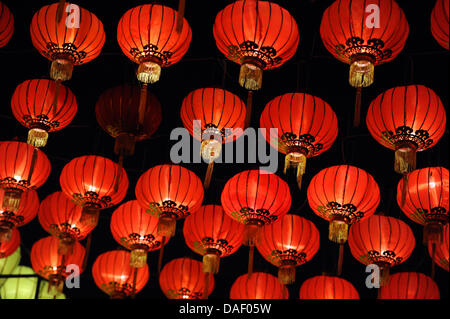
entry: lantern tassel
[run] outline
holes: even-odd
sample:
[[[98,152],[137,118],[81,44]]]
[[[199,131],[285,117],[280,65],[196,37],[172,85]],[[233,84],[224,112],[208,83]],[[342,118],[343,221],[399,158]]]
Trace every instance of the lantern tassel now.
[[[167,237],[163,236],[162,239],[161,247],[159,252],[158,263],[158,275],[159,275],[161,270],[163,257],[164,251],[165,242],[166,238]]]
[[[176,227],[176,220],[174,217],[165,215],[160,215],[157,226],[157,234],[161,236],[168,237],[172,237],[175,235]]]
[[[60,238],[58,244],[58,254],[62,255],[66,255],[68,256],[72,255],[75,243],[75,241],[73,238],[69,237],[62,237],[64,238]]]
[[[58,23],[61,22],[64,10],[65,4],[66,1],[64,0],[59,0],[59,1],[57,9],[57,21]]]
[[[12,235],[12,229],[9,225],[1,224],[0,227],[0,245],[8,243],[11,239]]]
[[[248,277],[252,277],[251,276],[253,272],[253,268],[254,250],[254,246],[250,246],[249,249],[248,267]]]
[[[214,253],[207,253],[203,256],[202,265],[203,272],[217,274],[219,270],[220,261],[220,257],[218,254]]]
[[[185,10],[185,0],[179,0],[179,4],[177,14],[176,27],[176,31],[178,34],[181,33],[183,25],[184,14]]]
[[[113,189],[116,194],[118,192],[119,184],[121,178],[123,167],[123,163],[124,157],[122,151],[120,155],[119,154],[118,168],[118,172],[117,176],[115,180],[114,187]]]
[[[88,235],[86,245],[84,259],[83,257],[82,269],[85,270],[87,266],[88,257],[90,252],[92,240],[92,232],[94,231],[91,231]]]
[[[205,278],[205,285],[203,295],[203,299],[208,299],[209,294],[210,278],[210,273],[208,272],[204,274]]]
[[[400,174],[406,174],[416,169],[416,150],[410,147],[401,147],[395,150],[395,164],[394,168],[395,172],[399,173]]]
[[[355,102],[354,119],[353,126],[355,127],[359,127],[360,123],[361,113],[361,107],[362,91],[362,87],[357,87],[356,90]]]
[[[214,165],[214,160],[210,160],[210,162],[209,162],[205,176],[204,183],[204,189],[206,192],[209,188],[212,176]]]
[[[2,210],[7,211],[16,212],[18,211],[20,206],[21,198],[23,191],[19,189],[5,189],[2,204]]]
[[[147,263],[147,250],[143,248],[136,248],[131,251],[130,260],[130,266],[134,268],[140,268],[144,267]]]
[[[337,276],[341,276],[342,272],[343,259],[344,251],[344,244],[342,243],[340,244],[339,245],[339,250],[338,263],[337,272]]]
[[[431,243],[432,244],[438,244],[442,243],[443,239],[443,226],[441,223],[437,222],[429,222],[424,226],[424,230],[423,243],[427,245],[427,244]]]
[[[87,205],[83,206],[83,207],[80,219],[80,223],[83,225],[90,227],[96,227],[98,223],[100,209],[98,207],[92,206],[85,206]]]
[[[247,101],[246,106],[246,111],[245,124],[245,128],[247,128],[250,126],[252,110],[253,98],[253,91],[249,90],[248,93]]]
[[[146,111],[147,103],[147,87],[148,87],[147,83],[142,83],[142,87],[141,87],[139,104],[138,115],[138,131],[141,131],[141,129],[143,125]]]
[[[329,228],[329,240],[339,244],[342,244],[346,242],[348,237],[348,224],[344,221],[342,217],[338,216],[336,216],[330,221]]]
[[[295,279],[296,269],[294,265],[284,265],[279,267],[278,272],[278,278],[280,283],[284,285],[286,285],[291,284],[295,282]]]
[[[300,191],[301,189],[302,181],[302,177],[304,174],[306,170],[306,164],[307,158],[304,154],[300,153],[288,153],[285,157],[284,175],[285,174],[292,168],[296,168],[296,179],[299,189]]]

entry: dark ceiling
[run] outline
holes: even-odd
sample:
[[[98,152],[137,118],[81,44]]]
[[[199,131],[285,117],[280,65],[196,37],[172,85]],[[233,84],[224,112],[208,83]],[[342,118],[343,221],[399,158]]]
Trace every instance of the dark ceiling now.
[[[276,0],[278,4],[289,10],[299,24],[300,42],[296,55],[282,67],[264,73],[263,88],[254,95],[252,127],[259,127],[259,117],[266,103],[273,98],[286,92],[303,91],[327,100],[339,117],[339,135],[332,147],[319,157],[309,160],[302,191],[297,189],[295,183],[290,185],[293,201],[290,213],[301,215],[314,222],[321,232],[321,247],[313,260],[297,268],[296,284],[289,286],[290,299],[298,298],[301,283],[312,276],[336,271],[338,246],[327,239],[328,223],[314,214],[306,202],[306,189],[312,177],[323,168],[343,163],[357,166],[369,172],[379,184],[382,197],[378,210],[404,221],[413,229],[417,242],[415,250],[408,260],[392,269],[393,273],[403,271],[417,271],[430,275],[431,261],[426,248],[421,243],[423,227],[409,220],[399,209],[394,196],[399,177],[393,170],[394,153],[378,144],[369,134],[364,122],[359,129],[351,127],[355,90],[348,85],[348,66],[334,59],[324,47],[319,34],[321,15],[332,0]],[[214,18],[230,1],[187,0],[186,17],[192,29],[193,36],[189,51],[180,62],[163,70],[160,81],[148,88],[160,99],[163,110],[163,123],[151,139],[137,144],[134,157],[126,159],[124,164],[130,183],[126,200],[135,199],[134,188],[139,175],[156,165],[170,162],[169,151],[175,141],[170,141],[169,136],[171,129],[182,126],[179,112],[182,100],[191,90],[207,86],[220,86],[246,99],[246,91],[237,84],[239,67],[228,60],[217,50],[212,32]],[[119,1],[97,1],[79,0],[75,3],[93,12],[103,23],[106,34],[106,42],[99,57],[87,64],[75,67],[72,79],[65,83],[76,95],[78,102],[78,112],[71,124],[61,131],[50,135],[48,144],[44,149],[52,164],[52,172],[46,183],[38,191],[41,200],[53,192],[60,190],[59,175],[64,165],[74,157],[90,154],[100,155],[116,160],[113,150],[114,140],[97,125],[94,109],[98,97],[106,89],[125,82],[137,84],[135,77],[136,66],[122,54],[116,39],[117,24],[121,16],[129,9],[144,2],[135,0]],[[394,61],[376,68],[374,84],[363,91],[362,112],[364,118],[369,102],[386,89],[405,84],[423,84],[434,90],[440,97],[448,112],[448,51],[439,46],[430,33],[430,15],[435,1],[418,1],[398,0],[409,22],[410,34],[404,50]],[[16,86],[27,79],[48,78],[50,63],[35,50],[31,42],[29,28],[33,13],[50,2],[5,0],[15,18],[15,31],[9,44],[0,49],[0,67],[2,75],[0,123],[0,140],[26,140],[27,130],[16,121],[11,112],[10,100]],[[68,298],[109,298],[93,282],[91,272],[92,263],[99,254],[119,247],[110,233],[110,217],[115,207],[101,212],[99,226],[94,230],[87,271],[81,274],[81,289],[64,289]],[[246,272],[248,248],[243,246],[237,253],[221,261],[220,273],[215,277],[215,288],[210,298],[221,299],[229,297],[230,288],[235,279]],[[227,179],[245,169],[254,168],[257,164],[218,164],[215,168],[211,187],[205,197],[204,204],[220,203],[220,194]],[[346,245],[342,277],[352,282],[363,299],[376,299],[376,291],[365,288],[365,267],[354,258]],[[449,135],[448,130],[436,146],[418,155],[418,167],[437,166],[448,166]],[[20,229],[22,237],[22,264],[30,266],[29,253],[34,242],[47,235],[36,219]],[[200,256],[191,251],[185,244],[182,234],[182,220],[177,224],[177,234],[166,246],[164,263],[174,258],[186,256],[201,260]],[[150,279],[147,285],[135,298],[165,299],[159,287],[156,272],[158,252],[153,252],[149,254]],[[442,297],[448,298],[448,273],[437,266],[436,278]],[[254,271],[264,271],[276,275],[277,269],[255,252]],[[182,164],[203,178],[207,164]],[[160,1],[173,8],[177,8],[178,0]],[[281,166],[277,173],[283,177]],[[278,159],[283,163],[281,154]]]

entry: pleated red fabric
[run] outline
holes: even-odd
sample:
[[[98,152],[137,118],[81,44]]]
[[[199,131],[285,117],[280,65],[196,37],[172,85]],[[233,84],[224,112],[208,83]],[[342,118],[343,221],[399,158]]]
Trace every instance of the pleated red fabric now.
[[[355,288],[350,282],[342,278],[333,276],[329,276],[321,275],[323,276],[318,276],[307,279],[301,286],[299,295],[300,299],[360,299],[358,291]]]
[[[440,299],[440,293],[437,284],[429,277],[421,273],[413,272],[400,272],[390,276],[389,283],[381,288],[380,299]]]
[[[230,299],[289,299],[289,293],[287,288],[278,282],[278,279],[274,276],[270,274],[261,272],[256,272],[249,276],[246,274],[242,275],[235,280],[230,291]]]
[[[9,42],[14,32],[14,17],[9,9],[5,4],[1,2],[0,5],[0,48],[6,46]]]
[[[38,213],[39,206],[40,204],[38,195],[35,190],[31,189],[23,192],[18,210],[16,211],[6,210],[0,209],[0,225],[6,223],[11,223],[13,227],[19,227],[24,225],[28,223],[34,219]],[[5,191],[2,189],[0,189],[0,203],[3,202],[4,195]]]
[[[449,0],[437,0],[432,12],[431,17],[431,32],[433,36],[440,45],[445,49],[449,50]]]
[[[18,229],[13,227],[10,240],[7,242],[0,242],[0,258],[5,258],[13,254],[20,245],[21,241],[20,233]]]

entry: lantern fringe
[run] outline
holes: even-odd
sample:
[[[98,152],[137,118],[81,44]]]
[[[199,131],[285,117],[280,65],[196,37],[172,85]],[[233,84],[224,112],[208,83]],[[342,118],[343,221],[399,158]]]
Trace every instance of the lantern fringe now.
[[[296,267],[293,265],[284,265],[279,267],[278,272],[278,278],[280,283],[284,285],[293,284],[295,281]]]
[[[9,225],[1,224],[0,227],[0,245],[8,243],[11,239],[12,235],[12,229]]]
[[[219,271],[220,260],[220,256],[218,254],[214,253],[207,253],[203,256],[202,265],[202,269],[204,273],[210,273],[217,274]]]
[[[244,233],[243,244],[251,247],[256,245],[259,241],[260,233],[260,226],[257,224],[249,223],[251,224],[246,224],[244,228]]]
[[[435,244],[439,244],[443,242],[443,226],[441,223],[437,222],[429,222],[424,226],[424,230],[423,243],[426,244],[430,244],[428,243]]]
[[[339,244],[342,244],[346,242],[348,238],[348,224],[344,221],[340,219],[333,219],[330,221],[329,228],[329,240]]]
[[[241,64],[240,70],[239,81],[241,86],[250,91],[255,91],[261,89],[262,85],[262,80],[263,72],[262,68],[252,63],[247,63],[245,62]]]
[[[21,198],[23,191],[18,189],[5,189],[4,192],[2,204],[2,210],[6,211],[17,212],[20,206]]]
[[[352,60],[350,65],[349,78],[349,82],[351,86],[357,88],[368,87],[373,83],[374,79],[374,65],[371,58],[369,56],[361,55],[357,55]]]
[[[72,77],[73,67],[73,63],[66,59],[60,58],[52,61],[51,67],[50,70],[50,75],[51,79],[55,80],[57,85],[59,81],[66,81],[71,79]]]
[[[145,267],[145,266],[147,263],[147,250],[142,248],[134,248],[136,249],[132,249],[130,256],[130,266],[134,268],[140,268]]]
[[[145,61],[140,63],[137,72],[137,80],[143,84],[143,88],[147,89],[147,84],[151,84],[155,83],[160,80],[161,71],[161,67],[158,63],[151,61]]]
[[[360,126],[361,114],[362,93],[362,89],[361,87],[357,87],[356,89],[355,102],[354,118],[353,125],[354,127],[358,127]]]
[[[43,147],[46,146],[48,138],[48,132],[42,129],[37,128],[33,128],[28,131],[28,134],[27,143],[37,148]]]
[[[411,172],[416,169],[416,150],[410,147],[399,147],[395,152],[395,163],[394,168],[395,172],[399,173],[400,174],[405,174]]]
[[[60,238],[58,244],[58,254],[68,256],[73,254],[74,244],[75,246],[75,241],[73,238],[69,237],[62,237],[64,238]]]
[[[172,237],[175,235],[176,225],[176,219],[170,216],[166,216],[162,215],[159,218],[157,226],[157,234],[161,236],[168,237]]]
[[[244,129],[248,128],[250,125],[252,112],[253,96],[253,92],[250,90],[249,89],[246,104],[246,112],[245,121],[245,125]]]
[[[93,227],[97,226],[99,217],[100,209],[96,207],[91,206],[87,206],[85,205],[82,210],[80,221],[81,224],[87,227]]]
[[[179,0],[179,4],[177,14],[176,27],[176,31],[178,34],[181,33],[182,29],[184,16],[185,8],[185,0]]]
[[[306,166],[307,158],[304,154],[300,153],[288,153],[285,157],[284,175],[285,174],[287,174],[288,170],[293,169],[291,168],[296,168],[296,178],[299,190],[301,190],[302,181],[302,177],[304,174],[306,170]]]

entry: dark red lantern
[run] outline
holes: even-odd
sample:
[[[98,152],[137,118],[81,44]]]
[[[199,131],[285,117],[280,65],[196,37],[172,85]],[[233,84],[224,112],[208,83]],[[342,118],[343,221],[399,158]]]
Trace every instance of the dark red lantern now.
[[[125,170],[111,160],[100,156],[90,155],[75,158],[65,165],[60,176],[60,183],[62,191],[79,206],[83,207],[81,219],[82,224],[88,226],[96,226],[98,222],[99,211],[106,208],[113,206],[121,202],[125,196],[128,188],[128,178]]]
[[[39,207],[39,199],[36,191],[31,189],[26,191],[22,194],[21,199],[18,210],[16,211],[0,209],[0,242],[8,242],[11,238],[13,228],[22,226],[30,222],[37,215]],[[0,189],[0,203],[2,203],[5,192],[5,189]]]
[[[412,231],[406,223],[398,219],[391,217],[378,215],[374,215],[366,219],[351,226],[349,232],[349,247],[354,258],[365,265],[374,264],[379,265],[381,272],[381,287],[386,283],[389,275],[389,269],[407,260],[410,256],[415,247],[415,239]]]
[[[202,157],[209,165],[204,184],[206,190],[209,186],[214,162],[221,154],[222,144],[232,142],[243,134],[246,109],[245,105],[239,97],[228,91],[218,88],[201,88],[191,92],[184,98],[180,112],[184,127],[188,130],[193,137],[201,142],[201,146],[200,153]]]
[[[203,256],[203,272],[217,274],[219,269],[220,258],[226,257],[232,254],[238,250],[242,243],[244,226],[227,216],[220,205],[206,205],[199,208],[196,213],[186,218],[184,222],[183,233],[187,246],[195,252]]]
[[[281,153],[286,154],[284,170],[285,174],[290,167],[296,169],[296,174],[299,187],[301,186],[302,177],[305,172],[307,158],[315,157],[329,149],[337,137],[338,131],[338,125],[336,115],[332,109],[326,102],[319,98],[308,94],[300,93],[288,93],[277,97],[270,101],[266,106],[261,115],[260,123],[260,127],[267,130],[264,135],[267,141],[276,149]],[[270,131],[271,128],[277,128],[277,133]]]
[[[379,299],[440,299],[440,293],[437,284],[429,277],[421,273],[413,272],[400,272],[390,276],[389,281],[386,285],[381,288],[381,290]]]
[[[11,12],[7,6],[4,3],[0,2],[0,48],[3,47],[8,44],[13,34],[14,30],[14,18]]]
[[[77,111],[77,104],[75,96],[69,89],[62,85],[58,89],[58,93],[54,101],[57,89],[54,81],[43,79],[34,79],[23,82],[16,88],[11,101],[11,106],[14,116],[21,124],[29,129],[28,136],[28,143],[36,147],[42,147],[46,145],[48,137],[48,133],[58,131],[70,124]]]
[[[26,190],[38,188],[44,184],[50,174],[51,166],[49,161],[45,153],[34,147],[26,143],[14,141],[4,141],[0,143],[0,187],[4,190],[2,206],[3,210],[16,212],[19,208],[22,194]]]
[[[115,240],[120,244],[131,251],[130,262],[131,267],[141,268],[147,265],[147,253],[161,248],[163,241],[167,242],[170,238],[164,238],[157,234],[157,230],[158,218],[149,214],[140,206],[136,200],[132,200],[121,204],[113,213],[111,219],[111,231]]]
[[[278,278],[281,284],[291,284],[295,282],[295,275],[296,267],[310,261],[317,252],[320,244],[320,235],[318,230],[312,222],[302,217],[291,214],[285,214],[279,221],[264,227],[261,233],[261,240],[256,246],[261,255],[272,264],[278,267]]]
[[[230,291],[230,299],[288,299],[289,296],[288,288],[281,284],[275,276],[267,273],[256,272],[249,276],[246,274],[240,276],[233,284]]]
[[[439,244],[433,246],[432,242],[428,244],[428,251],[431,258],[433,258],[433,254],[434,256],[434,262],[436,263],[442,268],[448,272],[449,270],[449,224],[444,225],[443,236],[443,242]]]
[[[167,164],[153,167],[144,173],[137,182],[135,192],[138,203],[151,215],[159,218],[157,234],[166,237],[170,237],[174,236],[176,227],[176,220],[182,219],[196,211],[201,206],[204,196],[204,192],[201,181],[195,173],[181,166]]]
[[[62,292],[66,277],[73,272],[67,270],[67,265],[74,265],[78,266],[79,273],[80,275],[83,271],[82,265],[85,253],[85,248],[80,243],[75,242],[73,249],[73,253],[70,255],[62,255],[58,253],[59,247],[59,240],[53,236],[49,236],[39,240],[33,244],[30,257],[33,270],[40,276],[49,281],[50,289],[55,289],[59,292]]]
[[[92,275],[96,285],[113,299],[122,299],[134,295],[143,289],[147,283],[149,278],[149,273],[147,264],[141,268],[134,268],[130,266],[130,253],[122,250],[116,250],[103,253],[97,257],[92,267]]]
[[[355,126],[359,126],[361,99],[361,88],[369,86],[374,82],[374,66],[386,63],[396,58],[403,49],[409,34],[409,26],[403,11],[394,0],[336,0],[326,9],[323,15],[320,28],[320,34],[325,48],[337,59],[350,65],[349,84],[357,89],[354,123]]]
[[[342,244],[347,241],[348,233],[348,226],[356,223],[374,214],[377,207],[380,201],[380,191],[376,182],[372,176],[360,168],[348,165],[337,165],[321,170],[318,174],[314,176],[309,185],[307,192],[308,203],[313,211],[320,217],[330,222],[329,231],[329,239],[335,243]]]
[[[0,244],[0,259],[5,258],[13,254],[20,245],[21,241],[19,230],[17,228],[13,228],[11,231],[11,235],[9,240],[7,241],[1,241]]]
[[[433,36],[440,45],[449,51],[449,0],[437,0],[432,12],[431,17],[431,32]]]
[[[52,62],[50,73],[50,77],[57,82],[64,81],[71,79],[74,65],[80,65],[88,62],[96,58],[100,53],[105,41],[105,34],[102,23],[95,15],[87,10],[82,8],[77,5],[66,2],[63,7],[61,19],[58,18],[59,3],[43,6],[39,11],[35,13],[32,19],[30,30],[32,43],[39,52],[41,54]]]
[[[55,192],[44,199],[41,203],[38,215],[39,221],[44,230],[59,239],[58,254],[71,254],[76,241],[82,240],[93,230],[94,226],[92,225],[85,225],[81,223],[82,207],[76,205],[62,192]]]
[[[358,291],[355,288],[350,282],[342,278],[334,276],[320,275],[322,276],[317,276],[307,279],[301,286],[299,295],[300,299],[360,299]]]
[[[187,258],[178,258],[171,261],[164,266],[160,274],[159,279],[160,288],[166,297],[170,299],[206,299],[212,292],[214,288],[214,278],[210,273],[204,274],[202,270],[202,263],[193,259]],[[207,296],[203,293],[207,291]]]
[[[434,91],[422,85],[410,85],[408,86],[401,86],[392,88],[382,93],[370,104],[367,115],[366,122],[370,133],[375,140],[382,145],[390,149],[395,150],[395,172],[403,174],[413,171],[416,167],[416,153],[427,149],[435,145],[444,134],[446,126],[446,114],[445,109],[440,99]]]

